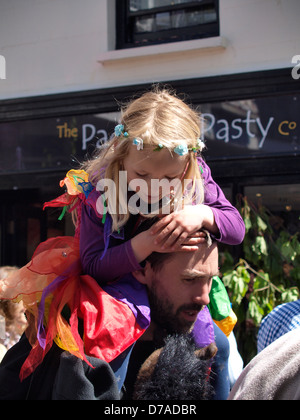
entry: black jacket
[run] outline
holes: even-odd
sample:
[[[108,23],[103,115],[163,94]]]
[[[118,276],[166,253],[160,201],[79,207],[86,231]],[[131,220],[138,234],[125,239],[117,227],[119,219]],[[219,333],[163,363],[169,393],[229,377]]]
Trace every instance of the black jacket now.
[[[94,367],[93,369],[83,361],[74,356],[69,353],[62,350],[54,344],[46,356],[42,364],[27,378],[21,383],[19,376],[20,370],[31,349],[31,347],[24,334],[20,341],[7,352],[0,366],[0,400],[119,400],[120,396],[115,376],[109,364],[99,359],[88,357],[87,358]]]

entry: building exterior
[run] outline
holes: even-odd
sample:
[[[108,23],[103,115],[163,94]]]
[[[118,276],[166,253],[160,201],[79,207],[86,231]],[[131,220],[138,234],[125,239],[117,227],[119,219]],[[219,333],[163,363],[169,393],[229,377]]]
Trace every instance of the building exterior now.
[[[38,242],[50,236],[73,232],[69,219],[57,223],[57,210],[42,212],[42,203],[60,194],[59,181],[67,171],[109,137],[119,117],[119,103],[157,83],[167,84],[186,96],[191,103],[200,108],[206,121],[203,131],[207,146],[205,157],[211,168],[214,179],[222,186],[228,198],[235,202],[237,194],[245,194],[254,202],[259,197],[273,211],[281,215],[293,229],[299,230],[300,189],[300,125],[299,114],[300,92],[300,36],[299,32],[300,4],[299,0],[200,0],[196,1],[166,0],[3,0],[0,5],[0,264],[26,264]]]

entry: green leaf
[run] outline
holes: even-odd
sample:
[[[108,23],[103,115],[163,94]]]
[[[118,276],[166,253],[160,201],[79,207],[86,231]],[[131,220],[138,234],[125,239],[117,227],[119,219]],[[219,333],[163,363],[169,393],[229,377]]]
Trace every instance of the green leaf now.
[[[264,237],[260,236],[259,236],[255,238],[254,251],[259,253],[259,254],[267,256],[268,254],[268,248]]]
[[[282,303],[283,302],[290,302],[295,301],[299,299],[299,292],[297,288],[291,288],[286,290],[281,294]]]
[[[254,286],[253,284],[254,290],[256,290],[261,289],[269,286],[269,285],[268,281],[263,278],[259,276],[257,276],[256,278],[255,276],[254,282]]]
[[[259,305],[255,297],[252,296],[252,297],[249,303],[249,310],[248,308],[250,318],[251,318],[255,321],[256,325],[260,324],[261,321],[264,315],[264,311],[262,309]]]
[[[244,221],[246,230],[247,233],[252,227],[252,224],[250,219],[251,218],[247,217],[245,219],[244,217]]]
[[[238,276],[242,278],[244,282],[248,284],[250,280],[250,275],[246,268],[243,266],[239,266],[236,271]]]
[[[267,225],[260,216],[257,216],[257,220],[256,218],[257,224],[259,231],[264,232],[266,231],[268,227]]]
[[[295,257],[296,257],[296,253],[292,246],[291,242],[285,242],[281,247],[281,252],[283,256],[284,256],[287,261],[294,261]]]

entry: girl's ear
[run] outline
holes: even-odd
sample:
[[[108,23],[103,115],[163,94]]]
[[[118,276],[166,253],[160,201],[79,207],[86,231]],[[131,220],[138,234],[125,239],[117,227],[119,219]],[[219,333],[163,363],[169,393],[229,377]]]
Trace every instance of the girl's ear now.
[[[149,285],[150,282],[152,277],[151,274],[152,270],[151,266],[149,262],[146,262],[146,263],[145,267],[144,267],[139,270],[133,271],[132,274],[136,279],[136,280],[145,285]]]

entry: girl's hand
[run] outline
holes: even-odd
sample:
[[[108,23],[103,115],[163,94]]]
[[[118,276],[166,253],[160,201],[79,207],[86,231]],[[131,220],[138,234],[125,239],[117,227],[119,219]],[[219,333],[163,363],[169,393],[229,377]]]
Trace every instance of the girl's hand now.
[[[161,247],[161,253],[168,249],[171,252],[177,251],[184,245],[186,245],[186,241],[191,238],[202,228],[206,229],[212,233],[218,234],[218,228],[215,223],[214,215],[210,207],[203,205],[196,205],[194,206],[187,206],[182,210],[175,212],[161,218],[161,220],[154,224],[150,230],[150,233],[155,236],[154,245]],[[201,238],[204,243],[204,234]]]
[[[151,228],[143,232],[142,232],[131,239],[131,245],[136,258],[138,262],[140,262],[147,258],[152,252],[156,252],[167,253],[174,252],[174,246],[169,247],[164,244],[156,243],[159,234],[151,234]],[[190,252],[198,250],[198,244],[205,242],[206,238],[206,234],[203,232],[196,232],[192,235],[187,237],[181,244],[176,247],[176,251]]]
[[[175,247],[173,245],[169,246],[165,243],[161,244],[156,242],[156,236],[151,235],[154,239],[154,251],[152,252],[158,252],[165,253],[178,252],[182,251],[186,252],[190,252],[198,250],[198,245],[205,242],[207,240],[205,232],[202,232],[198,231],[189,236],[182,242]]]

